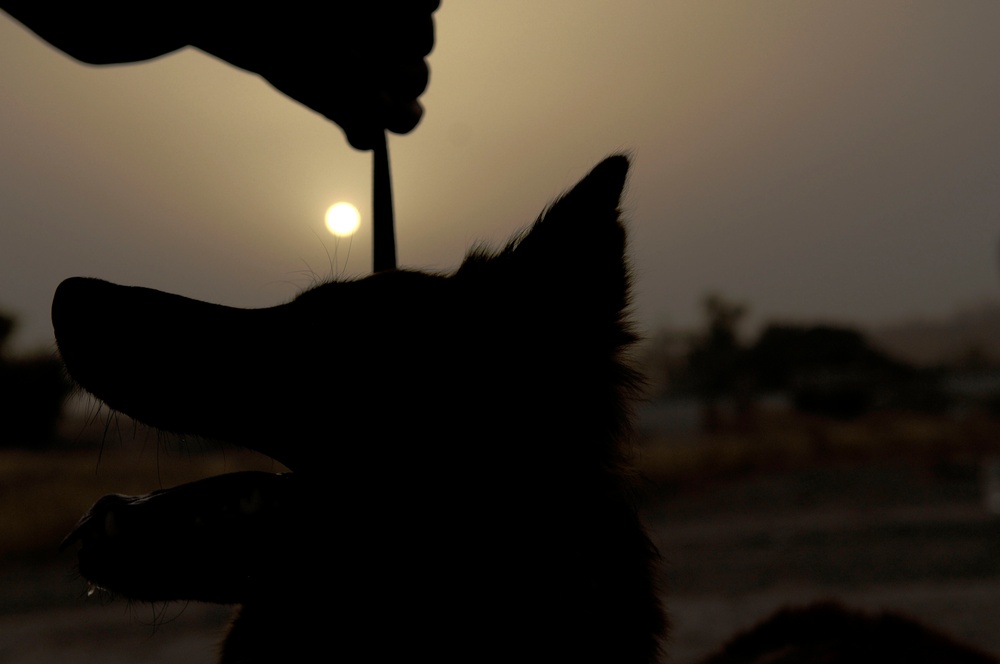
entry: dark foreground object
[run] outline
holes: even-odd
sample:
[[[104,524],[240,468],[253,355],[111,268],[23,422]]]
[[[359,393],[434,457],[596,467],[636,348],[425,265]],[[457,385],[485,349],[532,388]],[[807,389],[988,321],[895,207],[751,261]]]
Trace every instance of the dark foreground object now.
[[[449,277],[402,270],[316,287],[287,304],[265,310],[235,310],[143,288],[129,288],[89,279],[67,279],[56,292],[52,316],[59,348],[73,379],[111,407],[160,429],[227,440],[267,454],[294,471],[288,474],[244,473],[213,478],[140,497],[104,496],[67,540],[80,543],[80,571],[88,580],[115,593],[145,601],[188,599],[241,604],[220,659],[224,663],[358,659],[389,661],[428,657],[437,662],[496,661],[650,662],[657,658],[664,622],[655,587],[656,552],[639,522],[626,479],[625,449],[637,376],[622,355],[634,339],[625,317],[630,284],[618,206],[628,167],[624,156],[605,160],[526,231],[498,252],[474,251]]]
[[[834,603],[822,603],[800,608],[784,609],[751,630],[735,637],[719,653],[704,660],[701,664],[882,664],[889,662],[901,664],[996,664],[996,658],[956,642],[946,636],[903,616],[893,613],[868,614],[849,610]]]

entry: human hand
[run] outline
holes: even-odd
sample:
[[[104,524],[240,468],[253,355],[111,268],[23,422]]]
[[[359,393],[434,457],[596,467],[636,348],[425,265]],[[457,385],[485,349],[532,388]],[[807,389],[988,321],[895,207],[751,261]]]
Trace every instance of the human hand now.
[[[279,4],[256,10],[241,9],[239,14],[219,12],[199,17],[196,33],[190,35],[190,43],[237,66],[258,73],[279,90],[337,123],[344,131],[350,144],[360,150],[372,149],[385,129],[401,135],[414,129],[424,111],[418,100],[428,85],[429,70],[425,58],[434,46],[434,26],[432,14],[439,5],[438,0],[384,0],[365,2],[342,1],[319,5],[309,4],[300,8]]]
[[[160,56],[190,44],[243,69],[259,74],[279,90],[337,123],[355,149],[372,149],[383,130],[406,134],[416,126],[424,111],[418,100],[429,82],[425,58],[434,45],[433,14],[440,0],[337,0],[325,3],[293,1],[253,5],[185,0],[137,3],[120,0],[55,4],[41,0],[0,0],[0,7],[56,47],[82,61],[93,64],[132,62]]]

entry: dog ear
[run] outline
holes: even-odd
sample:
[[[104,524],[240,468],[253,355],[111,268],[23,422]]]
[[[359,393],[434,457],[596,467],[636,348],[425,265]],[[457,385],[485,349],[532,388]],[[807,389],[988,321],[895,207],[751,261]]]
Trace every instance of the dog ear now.
[[[629,167],[628,157],[621,155],[614,155],[601,162],[571,190],[557,201],[544,217],[543,221],[554,215],[560,215],[566,212],[577,220],[575,223],[590,223],[595,224],[616,223],[618,215],[618,208],[623,192]]]
[[[627,158],[621,154],[607,158],[599,164],[573,188],[562,196],[545,211],[530,229],[527,235],[514,241],[514,248],[522,259],[530,260],[536,251],[551,260],[558,255],[566,255],[573,261],[599,258],[594,253],[604,253],[613,260],[619,260],[623,242],[613,242],[609,245],[607,241],[623,235],[619,218],[619,206],[629,166]],[[578,254],[582,250],[586,255]]]
[[[606,321],[610,315],[616,321],[628,303],[629,270],[625,253],[625,231],[621,222],[619,207],[629,167],[628,158],[617,154],[600,163],[574,187],[548,208],[525,234],[513,240],[501,255],[507,254],[510,259],[511,278],[523,285],[522,294],[534,293],[558,308],[558,315],[577,314],[571,317],[597,315]]]

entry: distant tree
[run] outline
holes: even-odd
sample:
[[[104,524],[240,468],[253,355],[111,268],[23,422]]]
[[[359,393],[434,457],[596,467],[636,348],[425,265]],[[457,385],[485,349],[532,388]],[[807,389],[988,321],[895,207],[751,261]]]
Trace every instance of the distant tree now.
[[[638,360],[646,379],[648,395],[653,398],[663,397],[674,391],[684,371],[685,358],[688,348],[688,335],[672,329],[662,328],[643,341],[640,347]]]
[[[2,359],[6,343],[14,329],[15,325],[14,319],[1,313],[0,314],[0,359]]]
[[[747,306],[712,293],[703,299],[703,323],[699,330],[687,338],[686,350],[680,349],[678,333],[656,335],[645,357],[646,365],[670,394],[696,396],[702,403],[702,426],[707,432],[718,431],[723,425],[723,404],[731,405],[736,417],[724,423],[741,430],[754,427],[757,396],[764,391],[787,394],[798,411],[845,419],[857,417],[878,406],[938,413],[949,405],[939,371],[920,370],[896,359],[872,345],[861,331],[843,326],[769,323],[752,344],[743,343],[739,329],[747,314]],[[987,360],[979,353],[969,352],[967,365],[985,366]]]
[[[10,358],[6,350],[7,342],[15,327],[15,319],[0,312],[0,447],[19,446],[38,447],[54,442],[56,428],[63,404],[71,388],[59,359],[51,354],[39,353],[28,357]]]
[[[749,351],[749,360],[758,389],[790,393],[796,408],[801,411],[841,418],[855,417],[874,407],[880,395],[901,382],[911,369],[871,346],[861,332],[850,328],[821,325],[809,326],[773,324],[766,327]]]
[[[707,431],[717,431],[721,426],[721,404],[724,399],[732,399],[739,411],[749,407],[748,394],[745,388],[746,378],[745,348],[739,340],[739,327],[747,312],[745,305],[732,302],[717,294],[710,294],[703,299],[704,327],[693,339],[687,356],[681,384],[700,399],[703,405],[703,428]]]
[[[997,362],[984,347],[983,343],[975,342],[969,342],[965,346],[958,354],[953,364],[956,369],[976,371],[985,371],[997,369]]]

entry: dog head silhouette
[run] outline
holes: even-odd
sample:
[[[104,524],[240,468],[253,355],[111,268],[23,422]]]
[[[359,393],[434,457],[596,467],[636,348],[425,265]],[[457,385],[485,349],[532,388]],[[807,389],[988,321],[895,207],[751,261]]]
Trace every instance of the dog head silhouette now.
[[[277,307],[255,310],[229,308],[146,289],[75,277],[59,285],[51,312],[58,345],[71,377],[109,407],[162,430],[229,441],[261,452],[285,464],[291,473],[234,473],[140,496],[105,496],[92,507],[65,543],[80,542],[80,574],[101,587],[140,601],[187,599],[242,605],[224,645],[221,662],[294,661],[323,656],[392,658],[420,654],[437,660],[647,662],[656,658],[664,621],[655,590],[656,552],[642,528],[629,493],[626,448],[637,377],[625,355],[634,338],[627,321],[630,279],[618,206],[629,166],[625,156],[607,158],[501,250],[474,249],[455,272],[446,275],[400,270],[320,285]]]

